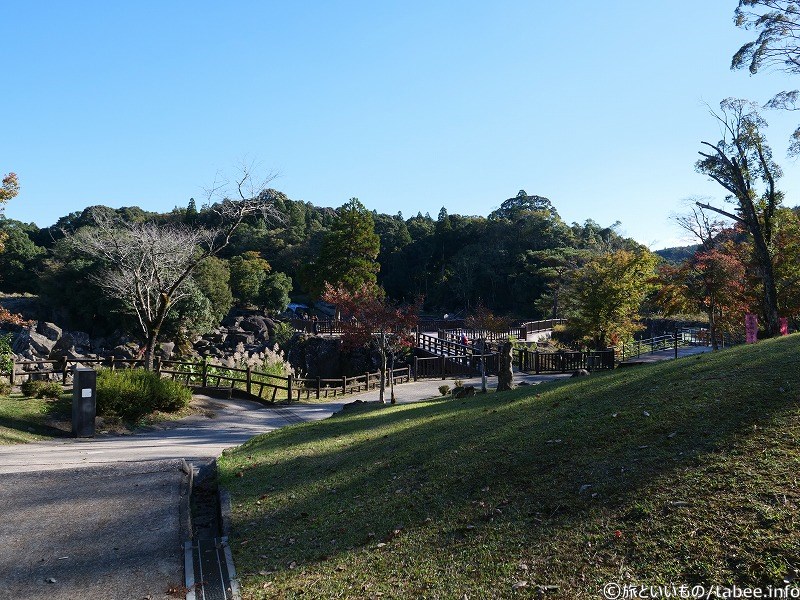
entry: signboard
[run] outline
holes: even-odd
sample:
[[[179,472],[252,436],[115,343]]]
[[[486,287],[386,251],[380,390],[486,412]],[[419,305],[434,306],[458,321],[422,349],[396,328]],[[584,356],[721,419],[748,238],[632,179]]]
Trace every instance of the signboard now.
[[[788,335],[788,319],[787,317],[783,317],[779,319],[780,329],[780,334],[783,336]]]
[[[745,314],[746,343],[755,343],[757,340],[758,324],[758,320],[756,315],[752,314]]]

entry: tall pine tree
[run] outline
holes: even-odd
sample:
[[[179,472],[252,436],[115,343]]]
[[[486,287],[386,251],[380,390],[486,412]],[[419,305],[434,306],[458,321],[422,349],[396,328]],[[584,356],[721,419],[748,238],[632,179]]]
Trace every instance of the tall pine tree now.
[[[320,296],[326,282],[352,293],[366,285],[375,286],[380,265],[376,260],[380,249],[380,238],[375,232],[374,216],[356,198],[352,198],[337,210],[337,215],[329,231],[323,240],[318,259],[311,269],[312,277],[309,287],[315,295]]]

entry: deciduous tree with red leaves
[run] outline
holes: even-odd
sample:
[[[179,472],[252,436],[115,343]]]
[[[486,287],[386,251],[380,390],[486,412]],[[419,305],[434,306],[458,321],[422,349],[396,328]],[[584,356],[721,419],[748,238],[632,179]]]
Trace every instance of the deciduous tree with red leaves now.
[[[322,295],[324,301],[334,305],[343,317],[342,345],[351,348],[370,346],[376,347],[381,357],[380,384],[380,401],[385,403],[385,395],[387,362],[392,361],[389,366],[393,369],[395,356],[404,349],[412,347],[414,343],[413,331],[417,324],[421,301],[406,306],[396,306],[386,299],[383,290],[373,285],[363,284],[353,291],[326,283]],[[394,388],[394,378],[390,376],[391,402],[395,403]]]

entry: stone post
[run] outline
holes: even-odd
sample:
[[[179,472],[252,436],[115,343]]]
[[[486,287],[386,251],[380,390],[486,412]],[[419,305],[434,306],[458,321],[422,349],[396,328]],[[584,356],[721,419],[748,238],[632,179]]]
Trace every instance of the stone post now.
[[[512,352],[513,346],[511,342],[506,341],[500,344],[498,354],[498,382],[497,391],[499,392],[513,389],[513,356]]]

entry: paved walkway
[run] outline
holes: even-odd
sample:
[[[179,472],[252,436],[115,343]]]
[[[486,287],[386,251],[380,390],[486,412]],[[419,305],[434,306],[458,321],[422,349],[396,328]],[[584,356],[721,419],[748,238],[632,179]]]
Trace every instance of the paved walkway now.
[[[181,506],[188,506],[187,476],[181,469],[182,461],[127,463],[74,470],[68,469],[3,475],[0,489],[0,598],[20,600],[114,600],[131,599],[172,600],[183,585],[183,555],[181,544],[188,535],[185,519],[181,518]]]
[[[77,468],[108,463],[141,462],[183,458],[189,461],[218,457],[224,448],[240,445],[255,436],[293,423],[323,419],[340,410],[344,404],[353,401],[350,397],[321,404],[295,404],[290,407],[268,408],[259,403],[245,400],[218,400],[203,396],[196,396],[206,414],[198,414],[178,421],[168,422],[150,430],[127,435],[100,435],[91,439],[77,439],[69,438],[0,447],[0,474],[68,468]]]

